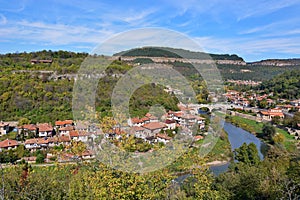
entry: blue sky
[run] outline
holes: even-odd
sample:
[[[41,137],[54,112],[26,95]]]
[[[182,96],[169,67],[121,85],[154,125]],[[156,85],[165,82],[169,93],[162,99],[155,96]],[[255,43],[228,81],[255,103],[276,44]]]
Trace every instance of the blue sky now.
[[[233,0],[155,0],[134,0],[114,1],[104,0],[100,1],[64,0],[39,0],[0,0],[0,53],[31,51],[36,51],[46,49],[90,52],[99,44],[115,34],[137,28],[152,27],[165,28],[183,33],[197,42],[206,52],[219,53],[238,54],[248,61],[252,61],[269,58],[300,58],[300,0],[279,0],[275,1],[267,0],[263,1]]]

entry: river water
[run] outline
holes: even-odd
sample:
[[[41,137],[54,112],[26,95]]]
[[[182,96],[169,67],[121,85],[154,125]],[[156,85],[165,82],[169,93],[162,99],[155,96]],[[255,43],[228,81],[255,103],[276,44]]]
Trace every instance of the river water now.
[[[248,144],[252,142],[256,145],[259,155],[260,159],[264,158],[263,152],[265,148],[265,144],[262,141],[252,134],[242,129],[231,124],[232,123],[225,122],[224,125],[224,129],[228,134],[228,138],[231,145],[232,152],[235,149],[240,147],[243,143],[247,143]],[[225,164],[216,166],[211,166],[210,169],[215,175],[217,175],[223,172],[227,171],[227,170],[229,166],[229,162]]]

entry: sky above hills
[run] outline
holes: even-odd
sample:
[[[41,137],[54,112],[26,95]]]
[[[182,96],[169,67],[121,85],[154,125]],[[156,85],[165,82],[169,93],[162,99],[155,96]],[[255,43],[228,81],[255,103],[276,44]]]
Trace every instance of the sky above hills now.
[[[118,33],[138,28],[151,27],[167,28],[185,34],[199,44],[206,52],[236,54],[241,55],[247,62],[269,58],[291,58],[300,57],[300,0],[280,0],[276,1],[266,0],[255,0],[251,1],[245,0],[238,1],[234,0],[159,0],[155,1],[145,0],[135,0],[113,1],[103,0],[99,1],[81,0],[40,0],[0,0],[0,53],[31,51],[36,51],[46,49],[91,52],[97,45]]]

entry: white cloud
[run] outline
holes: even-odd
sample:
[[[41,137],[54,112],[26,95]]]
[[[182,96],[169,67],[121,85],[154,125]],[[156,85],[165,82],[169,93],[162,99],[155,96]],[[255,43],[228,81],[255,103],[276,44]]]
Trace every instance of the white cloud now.
[[[60,24],[48,24],[41,22],[37,22],[21,21],[19,22],[15,22],[16,26],[11,26],[7,27],[1,31],[0,35],[5,38],[14,39],[23,39],[35,43],[49,44],[58,45],[62,45],[76,43],[89,43],[95,45],[101,42],[107,37],[114,32],[103,29],[94,29],[82,26],[75,26]]]
[[[244,1],[238,4],[236,4],[236,7],[234,12],[238,15],[238,21],[251,17],[257,16],[261,16],[272,13],[284,8],[297,4],[299,4],[300,2],[299,0],[279,0],[275,1],[271,0],[261,2],[260,0],[259,2],[255,1]]]
[[[7,18],[2,14],[0,14],[0,25],[4,25],[7,24]]]
[[[279,38],[271,39],[257,38],[258,39],[249,38],[241,39],[227,38],[201,37],[195,38],[195,39],[204,50],[208,52],[217,53],[223,53],[230,54],[234,53],[242,56],[247,55],[247,56],[256,55],[261,55],[265,53],[272,54],[278,53],[283,54],[294,54],[292,55],[299,54],[300,56],[300,37],[286,38]]]

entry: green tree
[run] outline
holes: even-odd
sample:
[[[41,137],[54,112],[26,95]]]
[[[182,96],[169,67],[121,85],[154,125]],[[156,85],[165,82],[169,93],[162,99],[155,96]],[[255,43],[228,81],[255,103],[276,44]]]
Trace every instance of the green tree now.
[[[267,123],[263,125],[262,131],[262,135],[265,139],[272,140],[272,139],[275,135],[276,134],[276,130],[274,126],[273,126],[269,123]]]
[[[248,146],[246,143],[243,143],[240,148],[235,149],[235,159],[239,161],[240,162],[244,163],[248,165],[255,165],[259,163],[260,161],[260,160],[256,146],[254,143],[250,143]]]
[[[37,164],[44,163],[45,158],[44,154],[40,153],[38,154],[37,154],[36,158],[36,162]]]
[[[266,109],[268,104],[267,100],[264,99],[258,102],[258,107],[264,109],[265,107]]]
[[[25,124],[30,124],[31,122],[29,119],[25,118],[21,118],[20,120],[19,118],[18,125],[21,126]]]

